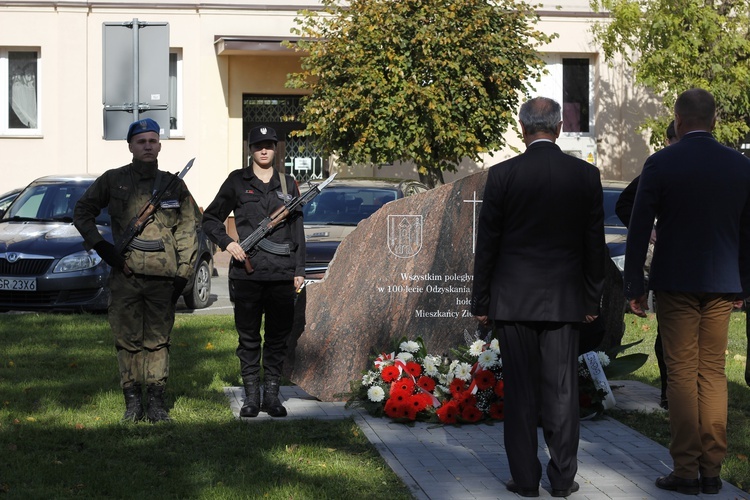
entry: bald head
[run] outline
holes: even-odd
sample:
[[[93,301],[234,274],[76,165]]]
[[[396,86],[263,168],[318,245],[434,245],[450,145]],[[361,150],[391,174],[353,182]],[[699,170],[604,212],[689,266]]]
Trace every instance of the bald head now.
[[[715,100],[711,93],[705,90],[696,88],[688,90],[679,95],[675,103],[674,109],[675,115],[675,126],[678,137],[682,137],[688,132],[700,130],[711,131],[715,125],[716,109],[716,105]]]

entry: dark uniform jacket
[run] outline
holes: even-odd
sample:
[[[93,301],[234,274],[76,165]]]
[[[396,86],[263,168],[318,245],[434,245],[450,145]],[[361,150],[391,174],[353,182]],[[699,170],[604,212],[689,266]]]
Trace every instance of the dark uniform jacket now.
[[[750,291],[750,160],[738,152],[717,142],[709,132],[691,132],[682,137],[679,142],[657,152],[647,159],[639,180],[627,238],[624,282],[626,298],[638,298],[647,292],[642,270],[653,224],[656,218],[656,243],[647,286],[654,291],[697,293],[733,293],[747,295]]]
[[[133,273],[151,276],[174,277],[178,276],[190,281],[193,275],[198,243],[196,231],[197,226],[196,213],[199,213],[191,194],[182,180],[176,180],[164,195],[152,221],[146,225],[143,231],[138,237],[143,240],[151,241],[160,240],[164,249],[157,251],[127,250],[125,254],[127,265]],[[76,204],[74,215],[74,224],[83,237],[87,246],[92,247],[103,239],[96,226],[95,219],[102,209],[107,207],[111,217],[113,238],[117,243],[130,221],[149,203],[155,184],[158,168],[156,163],[135,162],[123,167],[106,171],[93,183]],[[167,186],[169,174],[163,173],[160,180],[163,186]]]
[[[214,200],[205,210],[203,216],[203,228],[211,240],[223,250],[234,240],[227,233],[224,222],[233,211],[235,223],[240,242],[249,236],[265,218],[282,206],[287,200],[299,195],[299,190],[293,177],[289,175],[284,176],[287,187],[287,196],[283,193],[280,174],[275,170],[270,182],[266,184],[256,177],[251,167],[232,171],[223,184]],[[301,211],[297,211],[278,225],[266,238],[274,243],[290,246],[290,255],[276,255],[265,251],[257,247],[249,252],[253,273],[247,273],[242,263],[231,262],[228,278],[263,281],[290,280],[297,276],[305,276],[305,247],[304,230]]]
[[[539,141],[531,144],[524,153],[490,168],[481,207],[476,247],[472,306],[472,314],[502,321],[522,322],[527,321],[582,322],[587,314],[598,314],[605,273],[606,251],[603,222],[602,188],[598,169],[592,165],[565,153],[551,141]]]

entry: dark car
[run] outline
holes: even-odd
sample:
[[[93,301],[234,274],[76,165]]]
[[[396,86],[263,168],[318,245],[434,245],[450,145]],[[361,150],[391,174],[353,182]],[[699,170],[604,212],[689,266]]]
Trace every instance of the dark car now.
[[[359,178],[341,179],[337,178],[330,183],[317,197],[303,207],[306,245],[306,280],[311,281],[321,280],[338,246],[343,239],[356,228],[357,224],[388,202],[427,191],[429,187],[417,181],[409,180],[370,178]]]
[[[17,188],[0,195],[0,217],[3,215],[9,206],[22,190],[24,188]]]
[[[605,239],[609,250],[610,256],[620,271],[624,272],[625,246],[627,235],[627,227],[619,218],[615,212],[615,206],[620,195],[625,188],[630,183],[622,181],[602,180],[604,213]]]
[[[109,297],[107,282],[110,269],[94,250],[84,250],[83,239],[73,224],[73,211],[77,201],[97,176],[87,175],[51,176],[39,178],[24,188],[0,219],[0,310],[67,310],[100,311],[106,310]],[[208,304],[211,277],[213,270],[213,245],[203,233],[199,232],[200,247],[196,267],[195,279],[189,284],[183,295],[188,308],[202,308]],[[112,242],[110,217],[105,208],[96,220],[98,228],[105,239]]]

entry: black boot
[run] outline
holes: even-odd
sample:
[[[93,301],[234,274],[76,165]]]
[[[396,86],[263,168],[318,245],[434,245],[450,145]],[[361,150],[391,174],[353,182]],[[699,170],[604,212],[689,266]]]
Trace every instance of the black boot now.
[[[170,421],[171,419],[165,406],[164,397],[165,386],[161,385],[148,385],[147,389],[148,399],[148,404],[147,417],[150,422],[155,423],[162,421]]]
[[[259,377],[256,375],[243,378],[243,382],[245,394],[245,398],[240,413],[240,417],[255,417],[259,414],[260,408],[260,384]]]
[[[122,420],[125,421],[141,421],[144,417],[144,411],[142,403],[142,393],[140,384],[136,384],[122,389],[123,391],[126,407]]]
[[[263,401],[261,408],[261,410],[267,412],[270,417],[284,417],[287,415],[287,411],[278,398],[280,378],[278,377],[269,377],[265,377]]]

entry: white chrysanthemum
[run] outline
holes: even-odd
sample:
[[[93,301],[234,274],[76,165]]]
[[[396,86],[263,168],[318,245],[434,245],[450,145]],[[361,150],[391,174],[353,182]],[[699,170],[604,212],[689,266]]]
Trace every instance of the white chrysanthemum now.
[[[599,358],[600,364],[604,367],[609,365],[610,364],[610,360],[609,356],[605,353],[598,350],[597,354]]]
[[[452,370],[447,373],[443,374],[439,374],[439,382],[441,385],[448,386],[450,385],[454,378],[454,374]]]
[[[471,380],[471,365],[464,362],[460,362],[454,370],[455,377],[465,381]]]
[[[424,370],[426,375],[433,377],[437,376],[439,372],[438,367],[440,363],[440,358],[433,356],[429,355],[424,358],[423,364]]]
[[[493,367],[497,365],[498,360],[498,356],[494,351],[490,350],[486,350],[479,355],[477,360],[479,365],[483,368],[488,369]]]
[[[457,360],[452,360],[450,364],[448,370],[449,372],[453,372],[458,364],[460,362]]]
[[[499,343],[498,339],[492,339],[492,341],[490,343],[490,349],[498,354],[500,353],[500,350]]]
[[[411,353],[416,353],[419,349],[419,345],[417,342],[413,341],[406,341],[401,343],[399,347],[403,351],[405,351]]]
[[[411,361],[414,357],[411,353],[407,352],[401,352],[395,357],[398,359],[405,362]]]
[[[376,385],[369,388],[367,392],[367,395],[370,401],[376,402],[380,402],[385,398],[385,393],[382,387]]]
[[[485,344],[483,340],[475,340],[471,345],[469,349],[469,353],[474,356],[478,356],[482,353]]]
[[[368,371],[367,373],[363,375],[362,379],[362,383],[364,386],[368,386],[372,385],[378,378],[380,376],[376,373],[372,371]]]

